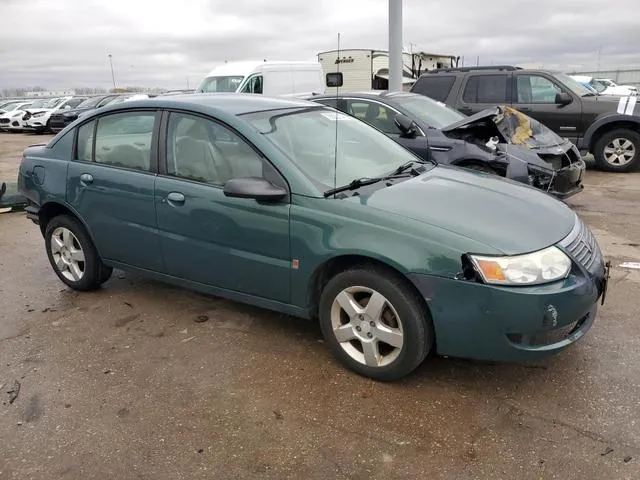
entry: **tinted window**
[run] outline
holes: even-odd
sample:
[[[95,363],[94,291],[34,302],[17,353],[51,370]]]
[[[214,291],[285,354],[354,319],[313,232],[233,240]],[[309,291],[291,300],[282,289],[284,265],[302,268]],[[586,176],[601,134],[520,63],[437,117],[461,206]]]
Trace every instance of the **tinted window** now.
[[[438,101],[445,102],[455,81],[455,76],[447,76],[433,75],[420,78],[416,83],[411,90],[412,92],[427,96]]]
[[[388,134],[400,134],[401,132],[395,124],[395,118],[396,112],[390,108],[376,102],[363,100],[348,100],[347,105],[348,113]]]
[[[93,137],[95,122],[94,120],[79,127],[77,137],[77,154],[76,159],[89,162],[92,161]]]
[[[151,144],[155,119],[155,112],[129,112],[109,115],[99,119],[96,134],[95,161],[99,163],[146,171],[150,169]]]
[[[468,80],[464,90],[463,99],[464,103],[507,103],[507,75],[479,75],[477,76],[471,76]]]
[[[542,76],[536,75],[517,75],[517,103],[545,103],[554,104],[555,100],[556,94],[561,92],[561,88],[550,80]]]
[[[184,114],[171,113],[168,124],[167,147],[167,173],[174,176],[215,185],[222,185],[232,178],[263,176],[263,161],[259,154],[254,150],[240,137],[229,129],[217,123],[202,117]]]
[[[66,102],[65,103],[63,107],[64,108],[75,108],[85,101],[87,99],[81,98],[74,98],[76,99],[71,99]]]

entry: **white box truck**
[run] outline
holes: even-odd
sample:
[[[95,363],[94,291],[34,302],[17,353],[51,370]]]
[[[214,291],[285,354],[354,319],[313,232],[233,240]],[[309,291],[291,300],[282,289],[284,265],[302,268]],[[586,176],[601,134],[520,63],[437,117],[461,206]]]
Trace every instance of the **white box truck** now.
[[[301,97],[316,94],[323,94],[325,90],[325,81],[322,68],[319,62],[299,61],[246,61],[244,62],[228,62],[213,69],[202,81],[196,90],[197,93],[231,92],[261,94],[271,96]]]

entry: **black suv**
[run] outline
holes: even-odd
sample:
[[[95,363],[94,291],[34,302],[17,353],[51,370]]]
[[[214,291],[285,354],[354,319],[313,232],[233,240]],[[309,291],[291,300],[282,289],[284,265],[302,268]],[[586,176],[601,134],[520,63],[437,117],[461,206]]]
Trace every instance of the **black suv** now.
[[[636,96],[624,97],[598,95],[564,73],[545,70],[531,70],[510,66],[493,66],[489,67],[467,67],[433,70],[421,75],[410,91],[428,96],[466,114],[474,114],[492,106],[509,105],[536,119],[561,136],[574,142],[582,154],[592,153],[599,168],[610,171],[627,172],[640,164],[640,104],[636,110]]]

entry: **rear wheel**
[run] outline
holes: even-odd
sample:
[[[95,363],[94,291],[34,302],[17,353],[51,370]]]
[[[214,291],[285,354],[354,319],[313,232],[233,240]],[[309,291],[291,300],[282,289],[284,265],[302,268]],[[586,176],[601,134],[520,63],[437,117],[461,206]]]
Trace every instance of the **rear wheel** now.
[[[402,278],[376,267],[361,267],[342,272],[330,280],[322,292],[319,308],[319,315],[322,332],[334,355],[344,366],[361,375],[379,380],[389,381],[399,379],[411,373],[426,357],[433,344],[433,328],[426,308],[415,293],[409,287]]]
[[[627,172],[633,170],[640,162],[640,133],[629,129],[621,128],[603,134],[597,141],[593,152],[596,164],[599,168],[606,171],[621,172]]]
[[[112,269],[103,265],[91,240],[82,224],[76,219],[67,215],[61,215],[53,218],[48,222],[45,232],[45,246],[50,263],[61,281],[73,289],[80,291],[85,291],[97,289],[103,283],[109,279]]]

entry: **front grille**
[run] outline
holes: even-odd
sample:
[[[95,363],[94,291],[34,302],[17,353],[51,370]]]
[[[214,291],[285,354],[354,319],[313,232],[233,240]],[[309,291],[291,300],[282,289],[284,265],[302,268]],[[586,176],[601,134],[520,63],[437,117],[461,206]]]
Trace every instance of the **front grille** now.
[[[596,272],[602,260],[602,254],[595,238],[591,232],[581,219],[576,216],[576,223],[573,229],[566,238],[560,242],[560,246],[578,263],[591,273]]]
[[[0,118],[0,124],[6,124],[10,123],[10,120],[7,118]]]

